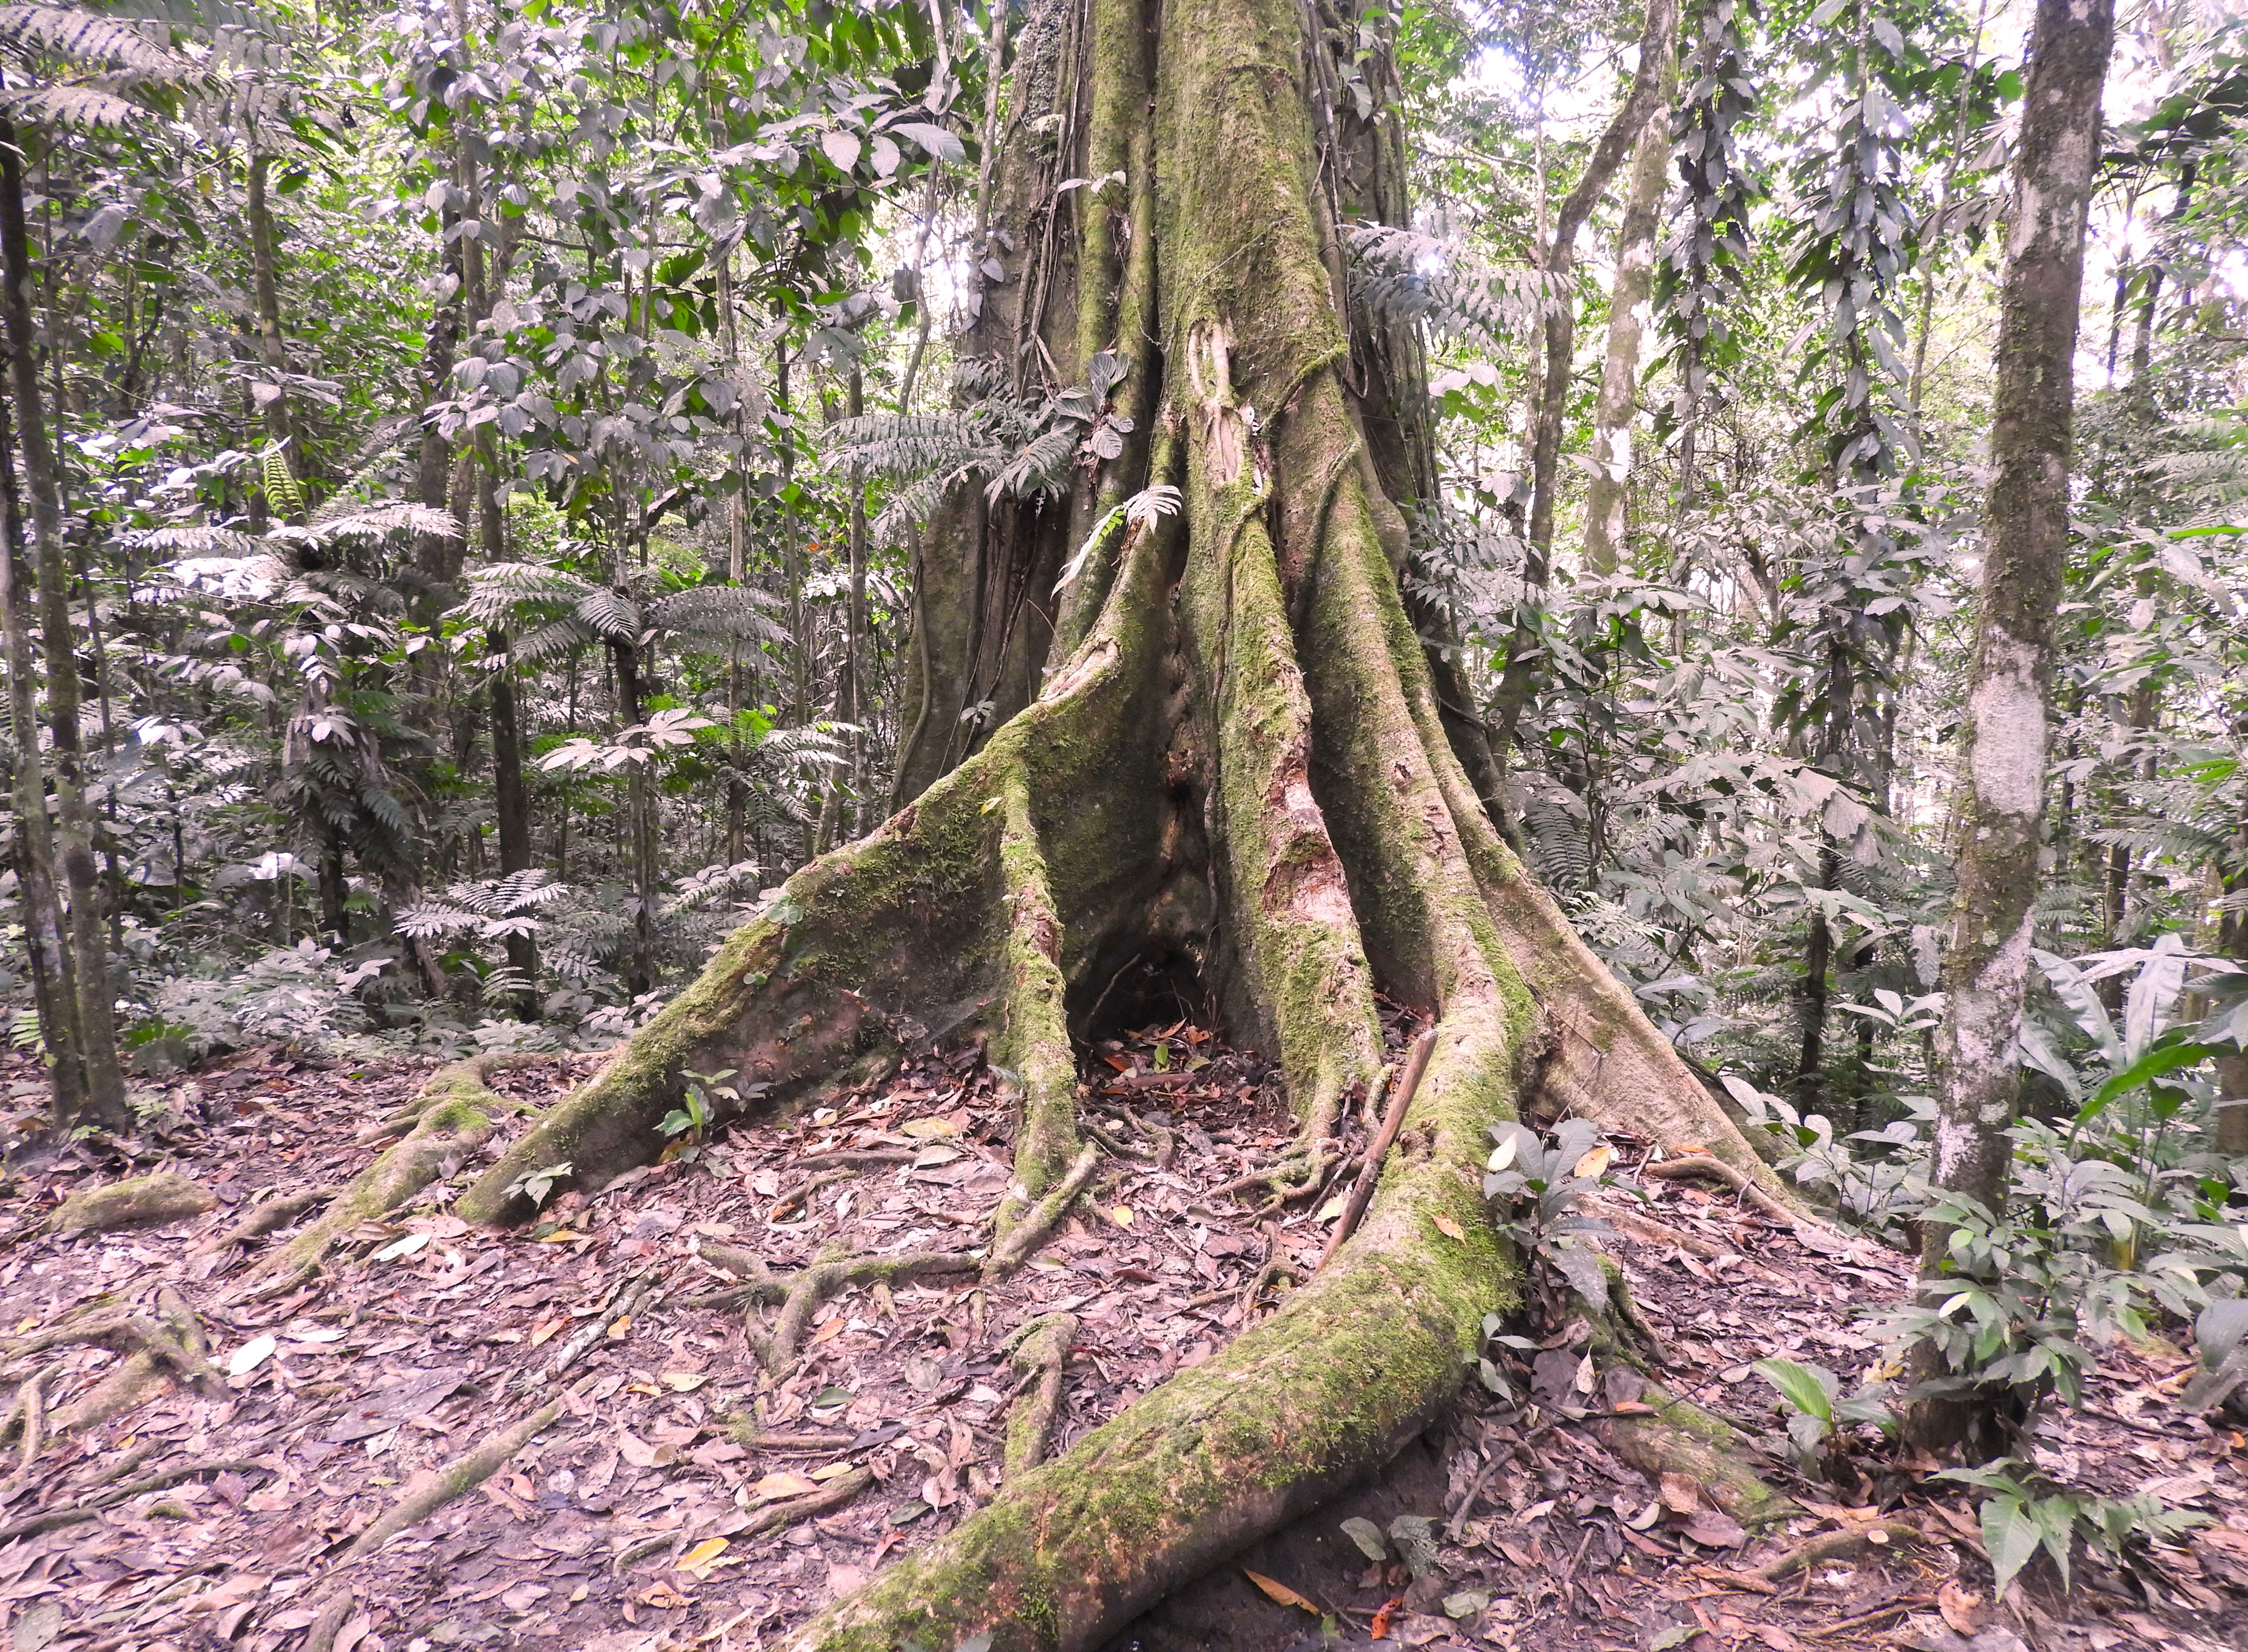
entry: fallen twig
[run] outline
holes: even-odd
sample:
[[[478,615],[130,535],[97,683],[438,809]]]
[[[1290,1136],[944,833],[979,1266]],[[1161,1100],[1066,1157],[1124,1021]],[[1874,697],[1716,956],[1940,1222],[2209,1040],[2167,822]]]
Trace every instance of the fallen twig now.
[[[1373,1196],[1385,1159],[1393,1147],[1434,1050],[1436,1034],[1433,1026],[1417,1038],[1374,1142],[1369,1147],[1360,1176],[1313,1272],[1324,1267],[1354,1232]]]

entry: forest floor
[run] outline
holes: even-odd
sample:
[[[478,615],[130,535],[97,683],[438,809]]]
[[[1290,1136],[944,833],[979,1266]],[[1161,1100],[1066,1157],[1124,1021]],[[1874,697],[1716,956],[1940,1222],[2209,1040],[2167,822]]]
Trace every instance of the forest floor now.
[[[387,1223],[367,1225],[325,1277],[279,1300],[225,1304],[245,1259],[215,1242],[257,1201],[341,1182],[374,1155],[362,1136],[416,1090],[426,1067],[346,1067],[256,1052],[170,1082],[141,1136],[17,1160],[0,1193],[0,1340],[31,1335],[87,1305],[181,1297],[202,1317],[223,1397],[178,1388],[46,1450],[0,1486],[0,1614],[16,1652],[221,1648],[397,1652],[441,1646],[620,1652],[759,1647],[990,1498],[1023,1374],[1004,1345],[1037,1315],[1074,1314],[1055,1452],[1182,1367],[1201,1363],[1274,1301],[1271,1264],[1309,1271],[1340,1199],[1261,1217],[1244,1179],[1276,1157],[1291,1128],[1268,1070],[1181,1024],[1097,1051],[1090,1100],[1117,1149],[1046,1249],[1004,1285],[949,1280],[849,1290],[818,1311],[795,1369],[777,1381],[760,1369],[717,1258],[749,1251],[778,1271],[829,1253],[965,1247],[1010,1181],[1005,1114],[975,1052],[915,1062],[877,1089],[776,1127],[741,1126],[586,1200],[563,1193],[533,1229],[486,1234],[448,1214],[446,1183]],[[1521,1369],[1518,1403],[1470,1385],[1456,1411],[1381,1477],[1257,1546],[1145,1616],[1115,1646],[1278,1652],[1339,1643],[1792,1652],[1881,1645],[1936,1652],[2248,1648],[2248,1440],[2169,1404],[2190,1362],[2167,1343],[2108,1352],[2080,1409],[2043,1422],[2039,1452],[2065,1480],[2116,1494],[2151,1491],[2211,1524],[2115,1573],[2080,1560],[2070,1594],[2037,1572],[1995,1609],[1970,1505],[1872,1467],[1849,1494],[1767,1469],[1804,1506],[1788,1525],[1751,1538],[1676,1476],[1653,1482],[1612,1453],[1611,1408],[1632,1406],[1629,1374],[1590,1371],[1566,1328]],[[1669,1355],[1669,1381],[1758,1437],[1776,1432],[1772,1392],[1750,1362],[1777,1353],[1854,1373],[1880,1357],[1856,1319],[1899,1296],[1904,1259],[1772,1222],[1718,1192],[1633,1176],[1624,1142],[1609,1204],[1635,1227],[1607,1242]],[[38,1224],[74,1189],[165,1169],[195,1179],[218,1204],[175,1225],[65,1240]],[[348,1542],[414,1484],[559,1397],[565,1409],[493,1476],[356,1564],[341,1563]],[[38,1369],[50,1415],[99,1383],[117,1356],[82,1347],[13,1361],[10,1383]],[[493,1087],[531,1104],[552,1100],[594,1064],[568,1058],[502,1073]],[[37,1112],[38,1074],[21,1062],[0,1073],[12,1114]],[[1391,1534],[1376,1564],[1340,1525],[1357,1517]],[[859,1155],[851,1173],[806,1189],[819,1154]]]

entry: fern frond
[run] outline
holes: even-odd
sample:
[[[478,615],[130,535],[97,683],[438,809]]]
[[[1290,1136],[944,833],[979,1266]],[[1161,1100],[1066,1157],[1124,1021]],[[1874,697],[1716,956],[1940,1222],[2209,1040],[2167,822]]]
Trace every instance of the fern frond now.
[[[613,591],[595,588],[579,600],[573,609],[573,615],[603,639],[636,639],[644,627],[641,608],[627,598]]]
[[[651,602],[645,612],[648,625],[683,635],[730,641],[738,639],[778,643],[787,642],[790,634],[766,614],[774,599],[749,586],[713,586],[677,592]]]
[[[1006,495],[1023,499],[1058,494],[1066,490],[1070,468],[1080,438],[1077,428],[1066,426],[1045,431],[1022,448],[986,486],[987,497],[994,501]]]
[[[36,87],[0,89],[0,113],[22,124],[84,130],[120,129],[147,111],[121,97],[93,86],[58,84]]]
[[[1563,298],[1552,278],[1534,270],[1492,270],[1450,243],[1408,230],[1363,224],[1347,230],[1346,240],[1353,257],[1353,282],[1361,299],[1376,312],[1423,323],[1438,331],[1485,343],[1523,333],[1541,322],[1548,309]]]
[[[886,476],[915,476],[933,471],[956,470],[983,456],[988,447],[977,421],[965,410],[922,415],[868,415],[842,421],[829,433],[833,442],[824,465],[832,471]]]
[[[326,542],[343,538],[380,538],[404,533],[458,541],[464,532],[459,520],[449,512],[409,502],[398,502],[324,513],[303,530]]]
[[[198,78],[202,71],[169,49],[169,31],[158,24],[117,19],[76,9],[37,4],[0,5],[0,41],[81,68],[98,65],[157,80],[178,82]]]
[[[511,639],[508,654],[517,663],[529,665],[565,654],[599,640],[596,634],[575,615],[557,620],[522,637]]]

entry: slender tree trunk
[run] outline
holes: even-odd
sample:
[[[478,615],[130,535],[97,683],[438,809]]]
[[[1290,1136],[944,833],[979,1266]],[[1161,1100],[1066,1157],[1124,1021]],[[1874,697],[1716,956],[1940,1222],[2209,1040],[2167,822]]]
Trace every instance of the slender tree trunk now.
[[[841,716],[854,729],[849,737],[848,790],[852,816],[848,835],[855,838],[866,830],[866,771],[867,709],[864,689],[865,655],[867,646],[866,595],[867,529],[863,484],[851,483],[848,525],[850,568],[846,650],[843,663]],[[853,363],[848,378],[847,415],[853,419],[863,416],[863,377],[858,363]]]
[[[1596,143],[1580,177],[1559,208],[1542,267],[1551,288],[1543,339],[1543,360],[1531,439],[1532,496],[1525,539],[1525,604],[1539,601],[1550,579],[1562,435],[1565,429],[1575,339],[1574,244],[1580,228],[1641,133],[1659,98],[1667,65],[1674,62],[1680,0],[1648,0],[1640,44],[1639,63],[1626,99]],[[1497,761],[1504,765],[1519,719],[1533,689],[1539,651],[1534,622],[1518,624],[1493,704],[1493,750]]]
[[[31,268],[24,205],[22,153],[13,123],[0,120],[0,278],[17,431],[30,496],[44,640],[58,822],[58,859],[68,893],[70,936],[86,1089],[79,1121],[121,1130],[132,1122],[117,1048],[99,868],[93,847],[94,821],[85,792],[79,682],[58,474],[38,382],[36,336],[30,302]]]
[[[658,939],[655,911],[661,881],[660,857],[655,814],[655,779],[648,763],[635,763],[629,768],[627,799],[628,847],[635,898],[635,945],[628,988],[635,996],[651,991],[655,981]],[[632,642],[618,640],[610,643],[617,684],[620,717],[624,727],[637,726],[643,719],[637,649]]]
[[[1633,154],[1622,219],[1618,233],[1606,358],[1594,420],[1584,543],[1586,564],[1596,574],[1616,572],[1627,547],[1633,425],[1637,413],[1638,374],[1646,306],[1651,291],[1662,202],[1671,153],[1669,122],[1677,76],[1674,41],[1662,42],[1655,97]]]
[[[287,519],[302,519],[309,503],[303,490],[310,474],[286,389],[287,353],[280,320],[278,291],[278,245],[267,190],[271,155],[252,151],[248,169],[246,217],[252,257],[253,294],[256,329],[261,360],[272,377],[272,394],[264,400],[262,413],[269,436],[278,448],[293,497],[273,500]]]
[[[49,1059],[52,1118],[59,1131],[70,1128],[84,1113],[86,1092],[72,962],[59,895],[36,703],[38,663],[30,628],[29,606],[36,600],[36,587],[22,561],[22,521],[14,463],[7,456],[15,446],[12,422],[0,406],[0,631],[4,631],[13,746],[12,789],[19,847],[16,859],[39,1025]]]
[[[1997,349],[1982,607],[1970,675],[1960,781],[1966,792],[1953,929],[1943,976],[1949,1000],[1938,1041],[1932,1182],[1999,1210],[2006,1196],[2018,1074],[2012,1054],[2030,965],[2042,819],[2054,631],[2068,548],[2068,469],[2086,219],[2114,21],[2112,0],[2039,0],[2031,40],[2023,127],[2015,170]],[[1984,1456],[1999,1448],[1985,1409],[1965,1398],[1923,1399],[1909,1411],[1908,1436],[1924,1450],[1963,1444]],[[1929,1230],[1922,1272],[1936,1277],[1946,1265],[1948,1232]],[[1933,1357],[1924,1347],[1917,1365],[1925,1373]]]

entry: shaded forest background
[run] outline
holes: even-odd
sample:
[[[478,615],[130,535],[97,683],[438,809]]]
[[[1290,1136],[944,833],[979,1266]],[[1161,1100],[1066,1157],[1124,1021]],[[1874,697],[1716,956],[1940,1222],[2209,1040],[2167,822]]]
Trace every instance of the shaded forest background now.
[[[168,11],[0,10],[24,285],[3,521],[10,556],[9,1001],[17,1046],[54,1048],[34,1001],[89,963],[114,993],[80,993],[85,1122],[128,1124],[133,1082],[257,1039],[359,1054],[605,1047],[641,1024],[800,863],[874,825],[1015,709],[997,679],[941,705],[915,635],[922,524],[948,484],[1069,508],[1073,490],[1124,437],[1104,385],[1073,385],[1032,349],[1009,376],[956,346],[1009,283],[1037,278],[1020,235],[1065,233],[1114,181],[1064,178],[1025,228],[993,195],[1003,147],[1069,146],[1020,113],[1003,69],[1069,8],[486,4],[249,10],[184,1]],[[1320,10],[1343,73],[1338,97],[1402,99],[1414,167],[1414,229],[1352,228],[1348,280],[1421,340],[1443,475],[1413,527],[1412,597],[1458,664],[1504,771],[1504,809],[1535,869],[1665,1032],[1876,1224],[1898,1197],[1922,1128],[1957,832],[1951,773],[1977,584],[1999,212],[2019,104],[2024,6],[1694,3],[1679,21],[1655,117],[1582,189],[1639,58],[1645,17],[1607,3]],[[2248,949],[2241,515],[2248,474],[2239,124],[2248,106],[2248,40],[2236,7],[2177,3],[2128,9],[2108,86],[2079,370],[2077,494],[2038,941],[2046,961],[2023,1044],[2031,1114],[2055,1119],[2112,1093],[2160,1176],[2203,1182],[2248,1147],[2248,1077],[2220,978]],[[31,815],[51,816],[53,910],[25,897]],[[1057,591],[999,593],[1008,624],[1050,623]],[[12,1129],[45,1128],[46,1094],[14,1098]]]

